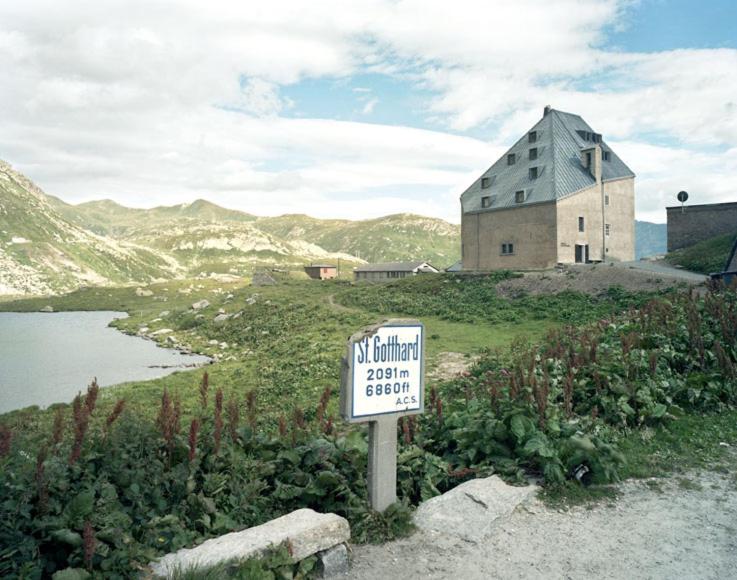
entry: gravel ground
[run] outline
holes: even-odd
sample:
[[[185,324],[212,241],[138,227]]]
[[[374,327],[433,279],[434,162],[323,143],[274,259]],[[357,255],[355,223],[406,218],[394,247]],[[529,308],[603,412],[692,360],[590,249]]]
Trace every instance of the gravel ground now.
[[[546,507],[538,500],[519,506],[512,515],[498,522],[489,535],[476,544],[449,535],[418,532],[408,538],[380,546],[361,546],[354,548],[354,564],[348,578],[360,580],[391,578],[403,579],[539,579],[633,579],[714,579],[737,578],[737,476],[733,473],[696,473],[667,480],[629,481],[620,485],[622,495],[612,502],[562,511]]]
[[[568,266],[548,271],[523,273],[523,277],[504,281],[496,285],[500,296],[513,298],[525,294],[534,295],[553,294],[566,290],[576,291],[596,295],[606,292],[611,286],[618,285],[629,291],[653,291],[662,290],[683,285],[692,286],[704,283],[705,277],[700,275],[665,266],[659,263],[638,262],[636,263],[622,263],[615,265],[586,265]]]
[[[437,380],[450,380],[455,378],[462,373],[467,370],[479,359],[479,355],[468,355],[463,353],[451,352],[442,352],[437,354],[432,363],[432,367],[427,374],[428,381]]]

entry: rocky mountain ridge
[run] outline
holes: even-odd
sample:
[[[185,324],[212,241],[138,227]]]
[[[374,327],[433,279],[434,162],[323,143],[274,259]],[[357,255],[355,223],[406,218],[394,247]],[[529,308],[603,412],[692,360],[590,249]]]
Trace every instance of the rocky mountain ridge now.
[[[460,257],[460,227],[441,220],[409,214],[399,214],[371,220],[323,220],[303,215],[287,215],[267,218],[224,208],[202,199],[189,203],[145,209],[128,208],[108,199],[72,205],[45,193],[30,180],[0,160],[0,295],[48,294],[68,291],[83,285],[141,284],[163,279],[212,274],[248,275],[258,268],[272,266],[295,268],[313,261],[340,262],[348,267],[368,261],[427,260],[441,267],[449,266]]]

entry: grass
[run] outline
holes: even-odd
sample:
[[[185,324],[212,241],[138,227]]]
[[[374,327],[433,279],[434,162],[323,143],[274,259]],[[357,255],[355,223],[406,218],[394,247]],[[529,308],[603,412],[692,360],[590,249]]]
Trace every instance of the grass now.
[[[666,255],[666,260],[672,264],[680,266],[688,270],[704,274],[716,273],[724,271],[725,265],[734,243],[735,234],[728,234],[702,241],[692,246],[674,251]]]
[[[219,358],[208,370],[211,386],[223,388],[227,397],[234,392],[243,400],[248,392],[255,391],[259,416],[274,428],[279,417],[300,406],[309,419],[324,388],[334,389],[328,412],[337,416],[340,360],[348,336],[361,327],[387,317],[415,316],[425,305],[434,314],[420,317],[426,326],[428,356],[431,367],[445,351],[470,355],[489,348],[504,347],[520,336],[535,341],[553,327],[599,315],[620,305],[641,300],[640,296],[607,295],[598,302],[580,301],[577,296],[559,296],[554,300],[559,312],[550,308],[549,297],[504,300],[494,296],[492,281],[475,280],[467,286],[448,276],[409,280],[389,285],[355,285],[342,281],[319,282],[281,276],[276,287],[253,287],[244,282],[228,284],[211,280],[173,281],[150,286],[153,296],[138,296],[135,287],[83,289],[65,296],[0,302],[0,310],[36,311],[48,304],[56,310],[112,310],[129,312],[129,318],[114,322],[123,332],[136,333],[142,325],[151,331],[168,327],[179,342],[192,350]],[[732,469],[734,459],[720,442],[737,443],[737,412],[706,417],[684,416],[659,429],[633,432],[622,437],[619,446],[628,460],[621,477],[650,478],[701,468]],[[180,372],[152,381],[126,383],[102,390],[99,405],[105,413],[120,398],[126,399],[128,407],[143,415],[153,416],[164,388],[181,400],[185,417],[199,409],[198,389],[202,370]],[[543,498],[554,506],[584,504],[617,498],[615,486],[582,487],[571,482],[558,488],[546,488]],[[14,423],[31,428],[38,423],[48,423],[51,414],[30,409],[9,414]],[[211,321],[221,307],[228,313],[244,312],[240,318],[219,325]],[[459,320],[451,320],[455,296],[463,304],[473,305]],[[514,321],[497,321],[483,310],[497,308],[513,316]],[[198,320],[190,305],[205,298],[212,304],[199,313],[205,318]],[[220,342],[228,342],[228,349],[219,348]],[[436,299],[441,291],[444,301]]]
[[[681,416],[661,428],[635,431],[623,436],[619,442],[620,450],[626,458],[626,465],[620,474],[622,478],[648,479],[647,484],[651,489],[662,491],[660,482],[649,478],[675,477],[678,488],[695,492],[701,490],[701,485],[688,477],[688,473],[697,470],[703,470],[734,474],[737,469],[737,411],[733,410],[721,414]],[[616,499],[618,492],[615,486],[597,486],[583,487],[572,481],[562,486],[545,488],[540,496],[549,506],[560,508],[581,505],[591,505]]]
[[[135,334],[144,326],[148,334],[167,327],[173,329],[173,333],[155,339],[166,346],[167,336],[173,336],[186,349],[219,359],[207,368],[213,388],[222,387],[226,396],[236,392],[242,401],[248,392],[255,390],[258,414],[274,427],[280,415],[289,415],[295,407],[303,408],[309,418],[324,388],[329,387],[334,391],[328,412],[337,416],[340,362],[347,338],[359,328],[388,317],[408,317],[402,312],[375,312],[352,305],[344,306],[333,301],[333,296],[364,289],[343,281],[313,281],[280,274],[277,286],[253,287],[246,282],[224,283],[208,279],[174,281],[147,286],[152,296],[138,296],[136,287],[86,288],[58,297],[33,298],[0,303],[0,311],[37,311],[48,305],[59,311],[110,310],[127,312],[130,317],[115,321],[113,325],[126,333]],[[483,319],[472,322],[449,321],[438,316],[422,316],[421,320],[426,326],[428,362],[431,366],[445,352],[457,352],[472,355],[488,348],[504,347],[520,335],[534,340],[559,322],[552,320],[522,320],[517,323],[492,323]],[[199,407],[198,389],[203,370],[180,371],[159,379],[126,383],[103,389],[100,396],[101,410],[108,411],[120,397],[137,413],[150,416],[154,414],[164,388],[181,400],[185,416],[194,413]],[[49,412],[37,413],[34,407],[26,411],[11,413],[23,424],[48,421]],[[242,312],[241,318],[216,325],[213,319],[221,308],[230,314]],[[192,303],[207,299],[212,305],[197,313],[191,309]],[[227,349],[220,348],[221,342],[227,342]]]

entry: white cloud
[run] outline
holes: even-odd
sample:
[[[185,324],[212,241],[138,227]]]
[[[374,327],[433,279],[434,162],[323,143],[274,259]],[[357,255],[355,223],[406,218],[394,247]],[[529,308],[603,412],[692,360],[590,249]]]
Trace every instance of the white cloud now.
[[[693,49],[640,54],[605,49],[606,31],[622,23],[632,0],[502,0],[493,2],[466,0],[364,0],[306,3],[295,0],[274,0],[259,6],[226,1],[112,0],[105,2],[34,0],[9,0],[0,5],[0,153],[52,192],[73,200],[109,197],[131,204],[174,203],[200,196],[257,213],[306,212],[321,215],[356,217],[396,211],[419,211],[458,220],[457,194],[510,143],[538,119],[544,104],[579,113],[616,145],[618,151],[638,174],[638,215],[662,219],[662,206],[673,192],[684,188],[710,201],[727,199],[737,191],[737,175],[729,148],[737,139],[737,51],[729,49]],[[443,132],[322,119],[285,119],[291,105],[283,88],[309,78],[346,79],[363,72],[387,74],[433,93],[425,111],[431,124],[455,132],[488,127],[492,144]],[[353,90],[360,105],[355,114],[370,114],[380,99],[385,109],[392,103],[364,81]],[[431,192],[421,205],[406,192],[424,188]]]
[[[279,86],[275,84],[256,78],[251,78],[243,85],[241,97],[234,103],[226,103],[226,105],[234,106],[241,111],[253,114],[257,116],[266,116],[278,114],[285,106],[285,101],[279,96]]]
[[[376,105],[378,104],[379,100],[376,98],[372,98],[365,103],[361,111],[363,115],[368,115],[372,113]]]

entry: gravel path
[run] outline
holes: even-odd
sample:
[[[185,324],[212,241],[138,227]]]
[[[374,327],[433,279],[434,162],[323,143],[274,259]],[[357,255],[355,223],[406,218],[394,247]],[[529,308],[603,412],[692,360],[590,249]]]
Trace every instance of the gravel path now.
[[[642,291],[657,291],[684,285],[693,286],[701,284],[706,280],[705,276],[673,268],[660,262],[637,262],[583,265],[569,265],[553,270],[534,272],[525,272],[522,277],[503,281],[497,285],[497,290],[502,297],[513,298],[523,295],[548,295],[568,290],[597,295],[604,293],[611,287],[616,285],[633,292]]]
[[[673,267],[669,263],[662,260],[652,261],[644,260],[639,261],[615,263],[615,267],[620,267],[643,271],[679,279],[690,282],[695,282],[697,283],[706,281],[707,276],[694,272]]]
[[[650,578],[655,579],[712,579],[737,578],[737,478],[734,473],[692,473],[687,476],[668,480],[628,481],[620,486],[622,495],[613,503],[560,511],[546,507],[538,499],[518,507],[514,513],[497,524],[486,538],[475,544],[449,535],[418,532],[406,539],[379,546],[361,546],[354,548],[354,567],[346,578],[359,579],[459,579],[606,579]]]

